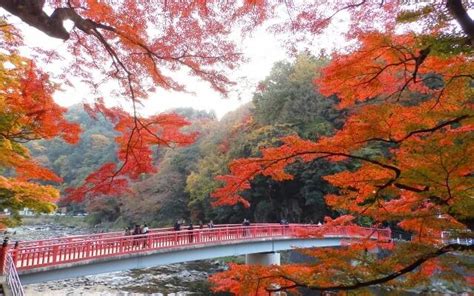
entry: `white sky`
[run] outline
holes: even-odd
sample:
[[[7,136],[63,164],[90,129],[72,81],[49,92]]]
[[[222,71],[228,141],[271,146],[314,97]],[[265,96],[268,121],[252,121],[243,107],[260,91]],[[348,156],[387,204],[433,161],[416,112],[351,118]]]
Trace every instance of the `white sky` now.
[[[226,113],[250,101],[256,85],[268,75],[274,63],[280,60],[290,59],[280,41],[270,33],[260,28],[242,44],[241,49],[247,61],[234,71],[231,78],[237,82],[236,91],[231,93],[227,99],[210,87],[208,83],[202,81],[195,77],[178,75],[178,81],[184,82],[189,93],[166,91],[161,89],[154,93],[139,110],[141,115],[149,115],[154,114],[178,107],[190,107],[200,110],[214,111],[219,119]],[[341,13],[333,22],[325,33],[310,41],[310,48],[313,53],[318,53],[322,49],[329,50],[348,46],[341,33],[348,28],[347,15]],[[36,46],[46,49],[53,49],[59,52],[65,52],[66,44],[63,40],[51,38],[39,31],[22,23],[18,18],[12,18],[24,34],[26,46]],[[87,87],[81,87],[79,82],[73,81],[75,88],[63,86],[65,91],[55,93],[54,98],[61,106],[68,106],[83,102],[92,102],[94,96],[87,92]],[[46,65],[46,71],[57,71],[61,66],[59,61],[54,64]],[[112,98],[105,96],[106,103],[117,102]],[[473,15],[474,11],[470,9],[469,14]],[[6,13],[0,9],[0,15]]]
[[[258,82],[264,79],[269,73],[274,63],[280,60],[288,59],[286,51],[274,37],[263,29],[259,29],[253,33],[252,37],[248,38],[242,46],[243,53],[247,60],[233,73],[232,78],[238,82],[236,88],[238,92],[232,92],[228,98],[224,98],[221,94],[213,90],[208,83],[191,76],[178,77],[179,81],[183,80],[189,93],[170,91],[160,89],[149,98],[139,110],[142,115],[149,115],[180,107],[190,107],[200,110],[214,110],[219,119],[226,113],[252,100],[252,93]],[[66,43],[62,40],[51,38],[40,31],[24,25],[19,26],[23,33],[25,44],[29,46],[35,46],[45,49],[53,49],[59,52],[66,52]],[[64,91],[55,92],[54,98],[57,103],[65,107],[82,102],[90,102],[91,95],[87,91],[87,87],[81,87],[80,82],[75,81],[77,87],[73,88],[63,85]],[[56,72],[60,67],[60,63],[45,65],[46,70]],[[22,53],[28,56],[28,50]]]
[[[154,113],[176,107],[191,107],[201,110],[214,110],[219,119],[226,113],[236,109],[243,104],[251,101],[253,92],[258,82],[264,79],[269,73],[274,63],[288,58],[285,51],[276,39],[263,30],[259,30],[253,34],[252,38],[247,40],[242,47],[243,53],[248,60],[244,63],[233,73],[232,78],[237,82],[236,89],[237,92],[231,92],[229,97],[225,98],[219,93],[213,90],[208,83],[202,81],[194,77],[186,77],[186,88],[194,94],[175,92],[160,90],[147,101],[145,106],[148,111],[142,113],[147,114]]]
[[[281,60],[288,60],[287,50],[282,45],[281,41],[263,28],[254,31],[251,37],[247,38],[241,46],[244,57],[247,61],[234,71],[231,78],[238,83],[232,93],[226,98],[211,88],[209,84],[194,77],[178,75],[178,81],[184,81],[187,89],[190,93],[167,91],[160,89],[144,102],[144,106],[138,108],[139,113],[145,116],[162,112],[176,107],[190,107],[200,110],[214,111],[220,120],[225,113],[236,109],[243,104],[251,101],[253,92],[259,81],[268,76],[274,63]],[[45,49],[54,49],[57,53],[66,52],[66,41],[51,38],[40,31],[26,25],[16,18],[12,18],[15,24],[22,30],[26,46],[35,46]],[[92,102],[94,97],[88,91],[86,86],[81,87],[81,83],[73,80],[74,88],[62,84],[63,91],[56,92],[54,98],[57,103],[65,107],[82,102]],[[323,48],[327,50],[342,45],[344,40],[340,33],[345,26],[339,22],[335,26],[317,40],[312,40],[313,52],[317,53]],[[60,61],[43,66],[46,71],[57,72],[61,67]],[[114,100],[105,96],[106,103],[113,104]],[[22,53],[28,55],[28,49]]]

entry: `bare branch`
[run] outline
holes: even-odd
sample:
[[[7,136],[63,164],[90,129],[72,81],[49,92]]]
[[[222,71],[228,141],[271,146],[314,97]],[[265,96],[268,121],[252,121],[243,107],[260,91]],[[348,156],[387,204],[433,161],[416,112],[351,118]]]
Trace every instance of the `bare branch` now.
[[[374,138],[370,138],[363,141],[364,142],[377,141],[391,143],[395,144],[399,144],[404,141],[415,135],[420,134],[427,133],[431,133],[441,129],[452,124],[461,122],[462,121],[471,117],[473,117],[469,115],[463,115],[447,121],[446,121],[435,126],[431,128],[421,129],[412,131],[403,137],[399,139],[394,139]]]
[[[300,282],[291,277],[282,275],[277,277],[283,278],[295,283],[294,285],[286,286],[278,288],[267,288],[266,290],[270,292],[274,292],[301,287],[305,287],[317,291],[345,291],[352,290],[384,283],[399,277],[405,274],[413,271],[424,263],[432,259],[440,256],[446,253],[461,251],[470,251],[474,250],[474,245],[453,244],[449,244],[433,252],[423,255],[412,263],[394,272],[376,279],[365,281],[363,282],[357,281],[353,284],[346,285],[326,286],[311,286],[302,282]]]
[[[461,0],[449,0],[446,2],[446,6],[455,19],[459,24],[463,30],[466,35],[468,36],[471,46],[474,46],[474,22],[468,14]]]

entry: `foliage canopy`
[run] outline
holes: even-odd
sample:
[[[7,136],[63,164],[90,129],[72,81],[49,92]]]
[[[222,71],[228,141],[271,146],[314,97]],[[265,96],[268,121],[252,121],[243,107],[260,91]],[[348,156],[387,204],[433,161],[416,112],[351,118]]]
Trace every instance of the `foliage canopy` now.
[[[383,258],[367,253],[375,247],[387,248],[365,240],[337,250],[310,250],[308,255],[320,258],[322,264],[297,264],[278,267],[256,268],[237,266],[213,278],[218,290],[230,290],[236,294],[247,295],[250,290],[263,295],[270,290],[292,289],[302,286],[317,290],[349,290],[381,283],[412,286],[435,275],[448,277],[452,281],[466,281],[451,267],[456,258],[451,252],[470,250],[473,246],[440,241],[442,230],[466,238],[472,235],[473,217],[473,72],[474,23],[468,13],[473,4],[468,1],[452,0],[414,5],[400,5],[398,1],[255,1],[140,1],[48,0],[4,0],[0,6],[21,20],[52,37],[66,40],[70,54],[68,68],[59,78],[67,84],[80,77],[99,98],[88,108],[91,113],[99,112],[112,122],[117,133],[117,162],[108,162],[86,178],[85,184],[69,192],[70,199],[80,199],[88,195],[121,194],[128,189],[129,182],[139,180],[143,173],[153,173],[153,146],[187,146],[196,140],[196,133],[182,130],[191,123],[176,113],[158,115],[146,118],[138,114],[136,106],[156,87],[184,91],[184,86],[165,72],[184,69],[208,82],[217,91],[226,93],[232,83],[223,69],[233,69],[241,59],[236,46],[229,36],[234,25],[246,33],[283,9],[289,16],[270,27],[276,32],[290,32],[292,44],[323,32],[342,11],[350,20],[346,36],[351,47],[336,51],[315,82],[320,93],[333,99],[337,96],[339,108],[348,114],[343,127],[334,133],[288,133],[276,141],[263,137],[265,141],[281,145],[262,146],[256,155],[251,153],[230,163],[230,174],[219,177],[225,185],[214,192],[215,204],[251,206],[245,193],[261,174],[276,181],[291,181],[294,177],[289,166],[301,162],[311,163],[322,160],[338,163],[350,160],[358,162],[357,167],[329,174],[324,179],[339,190],[325,195],[326,204],[344,214],[335,220],[328,219],[328,224],[355,223],[356,218],[369,218],[376,223],[390,223],[414,235],[412,241],[398,244]],[[1,198],[10,206],[35,205],[41,210],[49,206],[57,193],[50,187],[28,183],[33,180],[59,181],[57,176],[33,162],[22,143],[33,139],[60,136],[72,143],[77,142],[78,127],[64,120],[63,111],[50,99],[55,86],[33,61],[20,57],[16,48],[23,43],[13,25],[2,20],[1,80],[0,165],[9,175],[0,179]],[[133,110],[132,115],[118,107],[106,108],[100,91],[110,78],[119,84],[109,95],[130,100]],[[280,107],[286,103],[284,95],[275,106],[265,106],[265,95],[278,88],[272,88],[255,99],[258,108]],[[34,50],[38,55],[49,60],[59,58],[55,51]],[[71,31],[66,30],[63,23],[67,18],[75,24]],[[262,127],[265,134],[273,137],[271,129]],[[253,136],[257,143],[262,139],[257,131]],[[44,10],[46,5],[54,11],[49,16]],[[270,283],[280,283],[280,288],[271,288]],[[273,111],[272,115],[286,117],[283,113]],[[237,286],[235,279],[247,279]],[[295,89],[296,99],[304,98]],[[252,123],[249,117],[241,127]],[[269,121],[260,114],[258,120]],[[252,147],[243,147],[247,153]]]

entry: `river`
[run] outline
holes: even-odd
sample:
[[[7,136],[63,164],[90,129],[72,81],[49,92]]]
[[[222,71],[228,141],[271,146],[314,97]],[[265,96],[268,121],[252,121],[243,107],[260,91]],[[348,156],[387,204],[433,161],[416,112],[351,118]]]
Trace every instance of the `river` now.
[[[222,293],[217,294],[213,293],[207,280],[208,276],[226,269],[226,264],[221,260],[207,260],[168,265],[151,268],[118,272],[77,278],[24,286],[26,295],[69,296],[79,295],[104,296],[118,295],[127,296],[153,295],[160,296],[176,296],[193,295],[218,296],[231,295]],[[90,233],[92,230],[79,226],[66,226],[53,222],[43,222],[11,229],[9,235],[12,241],[31,240]],[[376,287],[372,288],[371,292],[376,295],[405,295],[409,296],[422,294],[439,295],[472,295],[472,287],[445,286],[449,283],[435,281],[428,287],[406,291],[391,291]],[[298,262],[306,259],[295,252],[288,252],[283,261]],[[303,295],[316,295],[314,291],[301,291]],[[473,258],[468,256],[462,258],[473,263]]]
[[[168,265],[145,269],[124,271],[49,282],[24,286],[26,295],[34,296],[39,295],[56,296],[90,295],[95,296],[124,295],[173,295],[177,296],[192,295],[228,295],[223,293],[216,294],[211,292],[207,279],[209,275],[225,269],[225,263],[220,260],[207,260]],[[90,230],[79,227],[58,225],[53,223],[43,223],[35,225],[27,225],[10,229],[10,239],[16,241],[42,239],[49,237],[57,237],[89,233]]]

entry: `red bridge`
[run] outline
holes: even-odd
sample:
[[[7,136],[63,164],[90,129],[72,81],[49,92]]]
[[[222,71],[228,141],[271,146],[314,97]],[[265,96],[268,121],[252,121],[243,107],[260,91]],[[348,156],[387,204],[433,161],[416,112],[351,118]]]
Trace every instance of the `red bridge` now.
[[[385,241],[391,241],[391,229],[364,228],[356,226],[322,227],[315,225],[292,224],[288,225],[272,224],[254,224],[250,226],[228,224],[226,225],[217,225],[213,228],[175,231],[169,228],[153,229],[147,234],[126,236],[119,232],[63,237],[36,241],[27,241],[14,244],[4,244],[1,250],[0,264],[9,272],[8,276],[13,277],[14,269],[18,271],[19,277],[24,284],[137,268],[141,268],[173,263],[214,258],[226,256],[246,255],[246,263],[279,264],[279,256],[276,252],[297,247],[337,247],[356,239],[366,238]]]

